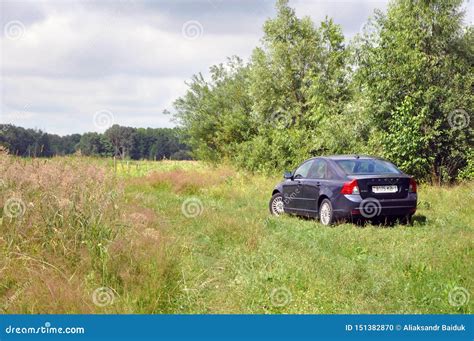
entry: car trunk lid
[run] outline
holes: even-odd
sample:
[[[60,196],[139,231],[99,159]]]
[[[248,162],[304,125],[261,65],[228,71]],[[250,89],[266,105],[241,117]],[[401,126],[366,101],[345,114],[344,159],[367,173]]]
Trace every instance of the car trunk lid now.
[[[350,179],[356,179],[357,181],[361,197],[366,198],[370,197],[380,199],[394,199],[407,197],[409,189],[410,177],[405,175],[395,174],[386,174],[382,175],[357,175],[349,176]]]

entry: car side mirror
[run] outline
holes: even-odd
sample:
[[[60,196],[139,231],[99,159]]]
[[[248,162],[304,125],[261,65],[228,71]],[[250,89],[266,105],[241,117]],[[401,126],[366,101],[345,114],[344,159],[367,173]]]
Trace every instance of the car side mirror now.
[[[293,174],[291,172],[287,171],[285,171],[284,175],[284,179],[289,179],[293,180]]]

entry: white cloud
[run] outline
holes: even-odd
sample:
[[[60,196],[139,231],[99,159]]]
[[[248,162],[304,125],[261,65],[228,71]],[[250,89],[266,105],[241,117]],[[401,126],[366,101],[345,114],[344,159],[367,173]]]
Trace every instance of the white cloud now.
[[[320,0],[316,1],[308,0],[295,0],[292,3],[298,16],[310,16],[317,25],[327,17],[333,18],[335,23],[340,25],[343,27],[345,36],[350,38],[359,33],[362,26],[366,23],[368,18],[373,15],[375,9],[385,10],[389,0],[367,0],[363,1],[357,0]]]
[[[1,38],[2,104],[2,121],[29,127],[34,127],[57,133],[81,132],[94,129],[92,117],[97,110],[106,109],[114,113],[116,123],[134,126],[171,126],[170,117],[162,114],[162,110],[171,108],[172,101],[185,92],[185,80],[202,70],[205,74],[210,65],[224,61],[226,57],[235,54],[246,57],[258,42],[260,32],[241,34],[214,32],[203,21],[204,32],[198,39],[190,40],[182,35],[182,19],[175,22],[175,29],[170,28],[170,18],[160,13],[143,13],[143,20],[136,14],[130,17],[74,6],[73,10],[50,9],[44,20],[27,25],[21,39],[12,40],[5,37]],[[25,105],[29,114],[25,117]]]
[[[170,117],[162,114],[164,109],[171,109],[172,101],[186,92],[185,81],[198,72],[206,74],[209,66],[225,61],[226,57],[234,55],[248,58],[262,35],[261,28],[266,18],[274,15],[274,0],[192,0],[172,1],[122,0],[14,1],[2,0],[0,4],[0,66],[1,76],[0,121],[62,134],[94,130],[93,115],[99,109],[113,112],[116,123],[133,126],[171,126]],[[299,16],[309,15],[317,24],[327,15],[343,26],[346,36],[353,36],[376,8],[385,8],[388,0],[295,0],[290,2]],[[202,27],[202,34],[195,40],[186,39],[182,33],[183,23],[196,20]],[[5,31],[6,24],[19,20],[24,29],[17,39],[9,39]],[[467,18],[472,24],[472,7]]]

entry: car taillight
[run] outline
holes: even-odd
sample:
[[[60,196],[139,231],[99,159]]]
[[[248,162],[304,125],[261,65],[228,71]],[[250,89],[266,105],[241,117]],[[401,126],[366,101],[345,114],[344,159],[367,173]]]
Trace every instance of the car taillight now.
[[[416,193],[417,191],[417,184],[415,180],[413,179],[415,178],[410,178],[409,191],[411,193]]]
[[[358,184],[356,179],[352,180],[352,181],[344,183],[344,184],[341,190],[341,194],[359,194],[359,189]]]

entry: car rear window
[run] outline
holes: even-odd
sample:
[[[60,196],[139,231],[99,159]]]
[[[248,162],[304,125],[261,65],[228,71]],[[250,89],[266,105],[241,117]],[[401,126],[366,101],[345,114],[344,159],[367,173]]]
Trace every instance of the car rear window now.
[[[349,175],[358,174],[391,174],[389,173],[401,174],[401,171],[389,162],[381,160],[375,159],[343,159],[334,161],[341,167],[344,172]]]

